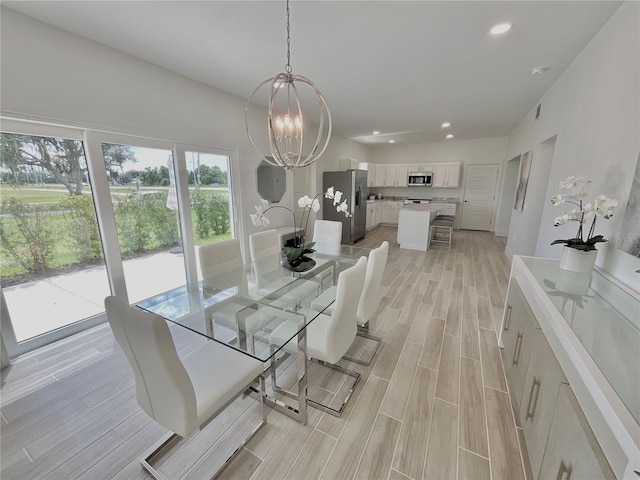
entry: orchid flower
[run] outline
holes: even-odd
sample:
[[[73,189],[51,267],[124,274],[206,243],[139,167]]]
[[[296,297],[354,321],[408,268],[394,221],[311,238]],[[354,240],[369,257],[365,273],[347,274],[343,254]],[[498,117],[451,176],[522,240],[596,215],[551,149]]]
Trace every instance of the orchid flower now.
[[[563,225],[570,221],[576,221],[580,224],[576,237],[568,240],[556,240],[551,244],[563,243],[570,247],[586,251],[595,250],[595,243],[607,241],[602,235],[594,235],[597,216],[610,219],[618,205],[618,201],[603,195],[598,195],[590,202],[584,203],[593,182],[589,179],[575,175],[571,175],[559,183],[559,190],[567,193],[558,193],[551,198],[551,203],[555,206],[565,203],[571,203],[578,207],[554,219],[554,226]],[[584,224],[591,224],[585,241],[583,237]]]

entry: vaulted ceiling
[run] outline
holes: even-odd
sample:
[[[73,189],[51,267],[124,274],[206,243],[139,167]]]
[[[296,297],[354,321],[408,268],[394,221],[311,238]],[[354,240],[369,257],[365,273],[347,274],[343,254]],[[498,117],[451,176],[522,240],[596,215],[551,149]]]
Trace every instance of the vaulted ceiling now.
[[[443,140],[445,132],[440,125],[447,120],[453,125],[447,130],[459,139],[507,136],[603,26],[622,2],[610,1],[322,1],[291,0],[291,64],[294,72],[312,79],[325,96],[331,110],[336,132],[364,143],[382,143],[394,139],[398,143],[419,143]],[[283,71],[286,63],[285,1],[57,1],[3,1],[2,5],[73,33],[127,53],[246,99],[261,81]],[[488,34],[491,27],[501,21],[514,24],[510,32],[497,38]],[[543,75],[531,75],[534,67],[550,67]]]

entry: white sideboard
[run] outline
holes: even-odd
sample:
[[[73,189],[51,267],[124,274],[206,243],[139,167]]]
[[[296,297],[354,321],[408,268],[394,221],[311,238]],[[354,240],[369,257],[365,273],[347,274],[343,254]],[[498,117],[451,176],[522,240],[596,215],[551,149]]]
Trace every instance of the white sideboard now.
[[[559,269],[559,261],[529,257],[514,256],[499,340],[516,419],[524,432],[533,478],[639,478],[632,472],[640,468],[640,296],[597,269],[586,277]]]

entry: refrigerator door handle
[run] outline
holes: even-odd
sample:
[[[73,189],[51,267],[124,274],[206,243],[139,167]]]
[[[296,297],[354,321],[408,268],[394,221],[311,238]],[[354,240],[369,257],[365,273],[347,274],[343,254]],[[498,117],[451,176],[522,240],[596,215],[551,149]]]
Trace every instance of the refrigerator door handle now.
[[[358,187],[355,193],[355,206],[360,206],[361,189],[362,188]]]

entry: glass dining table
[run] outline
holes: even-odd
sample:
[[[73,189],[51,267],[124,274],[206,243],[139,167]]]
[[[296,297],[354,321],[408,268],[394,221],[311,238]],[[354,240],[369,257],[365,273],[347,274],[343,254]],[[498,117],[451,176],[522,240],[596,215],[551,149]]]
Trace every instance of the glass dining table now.
[[[139,302],[138,307],[161,316],[170,322],[264,362],[266,369],[275,367],[274,360],[283,349],[296,351],[297,371],[297,393],[288,392],[287,396],[296,400],[285,402],[282,396],[275,393],[281,391],[274,386],[265,399],[272,407],[302,423],[307,423],[307,372],[308,366],[306,334],[306,327],[323,312],[310,309],[311,302],[323,292],[325,282],[336,284],[339,272],[355,264],[360,256],[368,256],[370,249],[345,245],[335,246],[316,244],[314,253],[308,255],[317,263],[313,268],[305,272],[293,272],[281,265],[281,254],[265,257],[242,267],[226,269],[195,284],[182,286]],[[288,342],[272,344],[269,337],[277,328],[279,332],[287,331]]]

